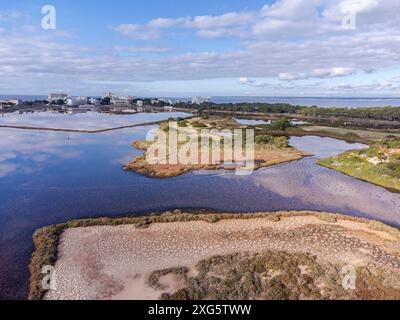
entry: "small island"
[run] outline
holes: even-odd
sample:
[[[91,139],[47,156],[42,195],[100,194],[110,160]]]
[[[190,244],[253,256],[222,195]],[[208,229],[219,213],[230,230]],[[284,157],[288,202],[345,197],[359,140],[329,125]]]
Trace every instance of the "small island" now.
[[[391,139],[377,142],[373,144],[368,148],[360,150],[353,150],[325,159],[319,160],[317,164],[342,172],[355,178],[363,180],[383,187],[391,191],[400,192],[400,141],[395,136]]]
[[[234,119],[216,116],[206,117],[197,117],[190,119],[178,119],[176,122],[176,129],[170,127],[168,122],[161,123],[159,129],[153,132],[156,137],[164,134],[168,134],[170,130],[178,130],[181,138],[177,145],[177,150],[171,153],[168,149],[169,141],[162,146],[164,155],[164,163],[159,163],[159,159],[153,160],[158,156],[149,150],[157,140],[143,140],[133,142],[133,146],[137,148],[145,151],[145,153],[137,157],[131,162],[124,167],[124,170],[137,172],[145,176],[161,178],[178,176],[185,173],[196,170],[216,170],[220,169],[229,170],[235,170],[239,169],[248,170],[255,170],[266,167],[287,162],[299,160],[310,155],[289,146],[288,138],[285,134],[285,129],[290,125],[286,119],[278,120],[272,125],[278,128],[277,132],[282,135],[277,135],[275,130],[273,134],[266,134],[259,130],[255,130],[254,145],[254,160],[247,156],[245,144],[243,143],[241,153],[244,154],[242,161],[237,161],[233,157],[228,159],[224,151],[224,139],[233,139],[234,130],[242,130],[243,134],[243,140],[245,143],[247,126],[242,125]],[[194,148],[197,152],[196,159],[187,163],[183,163],[179,162],[171,164],[170,160],[183,150],[193,150]],[[203,162],[204,152],[201,147],[201,142],[204,138],[210,147],[206,149],[206,156],[207,160]],[[211,153],[216,150],[219,160],[214,162]],[[246,167],[246,162],[252,160],[252,167]],[[224,132],[226,129],[231,130],[232,134]],[[202,129],[209,129],[207,133],[203,133]],[[218,143],[214,146],[214,142]]]

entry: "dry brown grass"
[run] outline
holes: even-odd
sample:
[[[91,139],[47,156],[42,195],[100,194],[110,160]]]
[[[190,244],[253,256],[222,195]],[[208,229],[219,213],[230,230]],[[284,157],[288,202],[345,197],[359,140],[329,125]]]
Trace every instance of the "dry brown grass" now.
[[[195,118],[188,121],[189,125],[182,130],[181,134],[186,134],[186,142],[179,142],[177,148],[179,149],[170,154],[168,138],[164,145],[160,145],[161,151],[155,154],[153,150],[148,149],[156,142],[152,141],[133,141],[133,146],[146,152],[136,158],[123,168],[124,170],[137,172],[145,176],[162,178],[178,176],[191,171],[200,170],[220,170],[218,169],[232,170],[241,169],[246,161],[250,161],[254,160],[254,170],[282,163],[299,160],[309,155],[305,153],[288,146],[278,146],[273,143],[259,144],[255,144],[254,153],[254,158],[243,150],[244,156],[239,162],[233,154],[226,156],[224,152],[223,136],[209,135],[207,138],[209,142],[209,148],[203,150],[199,139],[195,142],[189,138],[194,133],[198,133],[200,138],[200,131],[192,124],[199,124],[203,125],[207,128],[213,127],[224,128],[237,128],[239,125],[235,120],[217,117],[213,117],[208,119],[203,119]],[[197,155],[193,153],[189,163],[182,163],[176,155],[183,150],[197,150]],[[164,122],[160,125],[160,130],[154,134],[159,135],[170,130],[168,123]],[[158,159],[160,152],[166,156],[162,159]],[[219,159],[214,159],[215,151],[219,154]],[[213,145],[213,140],[220,140],[219,144]]]
[[[186,269],[162,270],[153,272],[150,277],[155,284],[160,277],[178,270],[185,282],[185,287],[171,294],[165,293],[161,294],[161,298],[167,300],[186,300],[201,299],[224,300],[252,300],[259,299],[266,300],[333,299],[350,300],[400,299],[400,277],[392,275],[390,271],[371,266],[367,267],[357,267],[356,290],[347,290],[342,285],[343,276],[341,272],[343,266],[329,263],[322,263],[313,256],[308,254],[269,251],[261,253],[239,253],[213,257],[199,262],[196,267],[198,274],[193,277],[189,277]]]

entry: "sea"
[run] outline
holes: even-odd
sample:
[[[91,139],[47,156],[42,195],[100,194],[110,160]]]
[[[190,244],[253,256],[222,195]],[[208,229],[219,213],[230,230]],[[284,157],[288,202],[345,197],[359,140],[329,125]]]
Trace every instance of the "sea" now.
[[[400,97],[391,98],[383,97],[363,97],[356,98],[358,97],[284,97],[240,96],[215,96],[210,98],[210,102],[221,103],[288,103],[292,105],[327,107],[346,107],[351,108],[374,107],[383,107],[387,106],[400,107]],[[47,99],[47,96],[43,95],[0,95],[0,99],[18,99],[26,101]],[[176,98],[178,97],[170,97],[166,99],[185,101],[190,101],[191,97]]]

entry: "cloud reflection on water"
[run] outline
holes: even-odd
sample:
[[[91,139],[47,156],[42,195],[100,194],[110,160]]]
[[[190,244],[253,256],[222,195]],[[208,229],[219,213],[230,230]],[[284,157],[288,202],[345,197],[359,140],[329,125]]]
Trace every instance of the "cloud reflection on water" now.
[[[365,146],[361,144],[348,143],[331,138],[309,137],[293,137],[290,144],[306,152],[316,155],[299,161],[279,165],[256,171],[246,179],[246,183],[254,185],[256,189],[262,188],[269,194],[275,194],[277,199],[281,197],[287,200],[287,209],[298,210],[324,210],[342,213],[357,212],[361,215],[370,216],[383,220],[400,224],[400,194],[391,192],[378,186],[352,178],[336,171],[315,164],[318,158],[326,157],[343,152],[347,150],[364,148]],[[239,179],[232,175],[224,175],[228,179]]]
[[[85,151],[84,144],[88,147],[101,144],[105,147],[112,144],[130,147],[130,141],[125,140],[124,130],[111,131],[93,135],[87,134],[49,131],[20,130],[16,129],[0,128],[0,172],[0,178],[18,172],[30,173],[47,165],[49,161],[62,161],[82,158]],[[169,117],[188,116],[184,113],[165,113],[126,115],[109,115],[91,112],[71,116],[46,112],[36,112],[21,115],[13,114],[7,114],[0,118],[0,124],[58,128],[94,130],[105,128],[150,122],[168,119]],[[117,155],[113,163],[124,164],[129,159],[129,154]],[[132,134],[142,132],[143,128],[131,128],[128,133]]]
[[[183,117],[188,116],[188,113],[175,112],[167,113],[145,113],[121,115],[117,115],[93,112],[70,114],[43,112],[33,112],[35,113],[13,114],[4,114],[0,119],[0,125],[37,127],[44,128],[69,129],[76,130],[98,130],[138,124],[142,123],[158,121],[166,119],[170,117]]]

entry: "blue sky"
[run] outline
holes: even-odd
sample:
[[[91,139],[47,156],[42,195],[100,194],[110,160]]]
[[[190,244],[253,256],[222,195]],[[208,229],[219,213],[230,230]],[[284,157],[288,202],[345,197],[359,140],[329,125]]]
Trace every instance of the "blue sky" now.
[[[66,91],[72,94],[98,95],[110,90],[119,94],[130,94],[140,96],[162,96],[185,97],[194,95],[219,96],[243,95],[264,96],[400,96],[400,22],[397,13],[400,8],[400,0],[216,0],[212,1],[166,0],[129,1],[125,0],[104,1],[84,0],[57,1],[17,0],[0,4],[0,94],[46,94],[51,91]],[[42,7],[48,4],[56,8],[57,30],[41,29]]]

